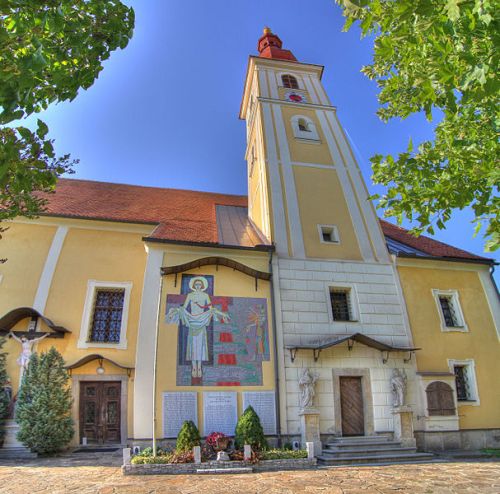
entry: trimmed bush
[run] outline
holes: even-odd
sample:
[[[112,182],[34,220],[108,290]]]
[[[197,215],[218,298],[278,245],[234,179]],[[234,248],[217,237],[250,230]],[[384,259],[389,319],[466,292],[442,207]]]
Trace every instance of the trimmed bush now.
[[[195,446],[200,446],[201,438],[198,430],[195,424],[191,421],[185,421],[182,426],[177,437],[176,447],[176,451],[181,452],[190,451]]]
[[[11,385],[7,374],[6,367],[6,352],[0,352],[0,440],[3,440],[4,434],[5,436],[4,423],[5,419],[9,416],[9,408],[11,397],[7,391],[7,385]],[[2,349],[6,341],[6,338],[0,336],[0,350]],[[10,388],[11,393],[12,395],[12,388]]]
[[[306,450],[296,450],[296,451],[284,449],[274,449],[270,450],[264,451],[261,454],[261,460],[270,460],[291,459],[300,459],[309,457]]]
[[[264,435],[263,429],[259,418],[257,414],[251,406],[248,406],[247,408],[238,420],[235,432],[235,447],[240,449],[244,447],[245,444],[249,444],[254,451],[258,451],[267,449],[268,445]]]
[[[68,385],[69,377],[68,373],[64,367],[65,363],[62,357],[54,347],[40,355],[32,353],[27,369],[24,373],[16,408],[16,420],[20,427],[17,437],[25,446],[36,452],[43,454],[55,453],[68,444],[74,433],[73,421],[71,417],[71,410],[72,402],[71,391]]]

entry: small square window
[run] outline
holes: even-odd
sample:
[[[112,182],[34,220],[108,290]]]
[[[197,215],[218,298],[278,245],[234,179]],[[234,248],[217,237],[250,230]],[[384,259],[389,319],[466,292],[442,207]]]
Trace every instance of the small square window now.
[[[350,297],[350,290],[344,289],[339,289],[333,288],[330,292],[330,296],[332,311],[333,321],[352,321],[352,309]]]
[[[323,243],[339,243],[339,237],[337,227],[333,225],[318,225],[319,232],[320,236],[320,241]]]

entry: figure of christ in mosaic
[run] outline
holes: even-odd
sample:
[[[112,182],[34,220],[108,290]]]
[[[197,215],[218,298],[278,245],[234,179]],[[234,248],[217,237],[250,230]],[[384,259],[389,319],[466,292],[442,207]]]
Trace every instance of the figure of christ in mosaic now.
[[[168,294],[167,299],[166,322],[178,324],[177,385],[182,386],[196,385],[217,386],[262,385],[262,362],[270,359],[268,335],[267,299],[220,296],[214,295],[214,275],[182,275],[180,295]]]
[[[209,360],[207,329],[213,319],[225,323],[229,322],[229,317],[227,313],[222,312],[213,306],[210,297],[206,292],[209,286],[208,281],[205,277],[200,276],[191,278],[189,285],[191,292],[187,294],[184,304],[179,307],[169,309],[167,316],[167,322],[173,322],[178,323],[180,320],[188,329],[188,333],[186,355],[186,360],[191,362],[192,367],[191,374],[193,378],[202,378],[202,362]]]

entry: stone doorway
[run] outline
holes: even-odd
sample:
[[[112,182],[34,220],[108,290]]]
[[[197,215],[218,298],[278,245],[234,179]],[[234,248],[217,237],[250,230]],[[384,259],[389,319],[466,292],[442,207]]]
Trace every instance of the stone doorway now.
[[[374,435],[374,418],[373,401],[371,389],[370,370],[365,368],[333,368],[332,373],[333,394],[334,402],[334,435],[339,436],[370,435]],[[347,404],[347,397],[351,400],[356,400],[357,422],[349,429],[345,430],[345,423],[342,410],[344,407],[344,417],[347,413],[349,419],[350,410]],[[341,390],[341,381],[344,389],[344,393]],[[342,403],[342,397],[344,395],[344,406]],[[351,421],[355,418],[351,416]]]
[[[362,386],[362,377],[358,376],[343,376],[339,378],[340,382],[340,395],[341,409],[342,431],[342,436],[361,436],[365,434],[364,425],[364,410]]]
[[[80,398],[79,402],[80,406],[79,414],[80,434],[80,442],[86,436],[88,444],[108,444],[112,443],[116,444],[121,442],[121,389],[122,385],[121,381],[100,381],[92,382],[86,381],[80,383]]]

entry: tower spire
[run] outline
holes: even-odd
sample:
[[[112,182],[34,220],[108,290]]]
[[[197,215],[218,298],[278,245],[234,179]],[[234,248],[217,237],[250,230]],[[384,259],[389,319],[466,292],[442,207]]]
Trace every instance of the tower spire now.
[[[275,59],[291,61],[298,61],[290,50],[281,49],[283,44],[280,38],[275,34],[272,31],[269,27],[265,27],[263,31],[263,35],[258,42],[258,46],[259,56],[263,58]]]

